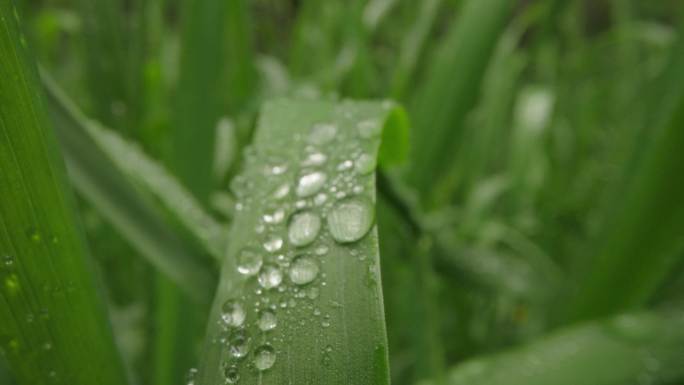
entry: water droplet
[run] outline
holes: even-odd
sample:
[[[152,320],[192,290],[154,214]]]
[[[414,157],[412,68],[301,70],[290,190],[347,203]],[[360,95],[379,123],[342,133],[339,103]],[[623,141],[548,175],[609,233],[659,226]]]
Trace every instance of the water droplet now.
[[[369,173],[375,170],[377,163],[376,158],[367,154],[363,154],[358,157],[356,164],[356,170],[359,174],[364,175]]]
[[[271,214],[267,214],[263,215],[262,219],[267,223],[272,224],[276,224],[281,223],[285,216],[285,211],[282,209],[277,209]]]
[[[307,197],[312,195],[318,192],[323,186],[327,178],[325,174],[321,172],[312,172],[302,175],[299,179],[297,184],[296,191],[297,195],[301,197]]]
[[[248,249],[244,249],[239,253],[238,258],[238,264],[237,268],[238,272],[244,275],[251,276],[256,275],[259,271],[262,265],[263,261],[262,256],[257,253],[253,251]]]
[[[268,344],[264,344],[256,349],[255,353],[254,364],[256,368],[260,371],[268,370],[273,366],[276,360],[276,354],[274,348]]]
[[[326,194],[324,193],[318,193],[314,198],[314,203],[315,205],[320,206],[324,204],[327,200],[328,198]]]
[[[34,228],[29,228],[26,233],[28,237],[32,242],[37,243],[41,242],[42,238],[39,232]]]
[[[280,175],[286,172],[287,170],[287,165],[277,165],[270,167],[269,172],[273,175]]]
[[[9,255],[5,255],[3,258],[3,264],[6,268],[10,268],[13,266],[14,262],[14,261],[13,257]]]
[[[337,133],[337,126],[333,124],[327,123],[317,123],[312,126],[309,136],[309,142],[316,144],[325,144],[329,142],[334,138]]]
[[[269,310],[265,310],[260,313],[258,321],[258,326],[260,330],[264,331],[269,331],[274,329],[277,325],[277,318],[274,312]]]
[[[240,381],[240,376],[238,370],[236,366],[232,365],[225,368],[224,373],[225,378],[227,384],[236,384]]]
[[[186,385],[194,385],[196,384],[195,380],[197,376],[198,372],[199,371],[195,368],[190,368],[186,376]]]
[[[18,277],[16,274],[11,274],[5,278],[5,287],[8,293],[12,295],[16,294],[20,289],[20,285]]]
[[[316,239],[321,227],[321,220],[319,216],[309,211],[304,211],[293,215],[290,220],[288,230],[288,236],[291,243],[296,246],[305,246],[311,243]]]
[[[232,357],[239,359],[245,357],[249,351],[249,340],[247,335],[245,331],[241,329],[236,332],[230,336],[229,343],[229,351]]]
[[[345,160],[337,166],[337,170],[340,171],[345,171],[351,169],[353,166],[353,162],[350,160]]]
[[[289,194],[290,188],[289,184],[284,184],[280,186],[274,191],[273,196],[276,199],[281,199],[285,197]]]
[[[264,249],[269,252],[275,252],[281,249],[283,245],[283,239],[277,236],[270,236],[263,244]]]
[[[312,259],[308,257],[304,256],[300,256],[295,259],[291,265],[289,270],[289,274],[290,280],[294,283],[298,285],[304,285],[309,283],[313,281],[317,276],[319,272],[319,267],[316,262]]]
[[[324,154],[319,152],[315,152],[308,155],[307,158],[302,161],[302,166],[319,166],[325,163],[328,157]]]
[[[281,270],[277,267],[272,265],[264,265],[261,270],[258,277],[258,281],[261,286],[265,289],[271,289],[277,287],[282,281],[282,274]]]
[[[360,122],[356,125],[360,136],[364,138],[370,138],[378,136],[382,132],[382,127],[378,121],[374,119],[369,119]]]
[[[222,305],[221,316],[222,320],[226,326],[238,327],[243,324],[246,316],[245,310],[241,304],[235,300],[229,299]]]
[[[313,300],[314,299],[318,298],[319,294],[319,290],[317,287],[313,286],[307,290],[307,294],[306,292],[308,298]]]
[[[316,248],[315,253],[320,256],[324,255],[328,253],[329,249],[326,245],[320,245],[320,246]]]
[[[367,201],[358,199],[351,199],[339,202],[328,215],[327,220],[328,228],[333,238],[340,243],[354,242],[362,238],[371,228],[373,221],[373,211],[371,205]]]

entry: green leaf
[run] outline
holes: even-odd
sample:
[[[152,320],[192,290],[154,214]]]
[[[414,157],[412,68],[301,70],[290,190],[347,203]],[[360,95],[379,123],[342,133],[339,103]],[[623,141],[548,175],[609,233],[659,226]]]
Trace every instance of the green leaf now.
[[[66,174],[43,102],[41,88],[34,64],[28,53],[24,36],[19,32],[17,11],[9,0],[0,3],[0,87],[0,173],[2,181],[0,186],[0,255],[3,259],[0,271],[2,286],[0,290],[0,350],[10,365],[13,375],[19,384],[30,385],[47,383],[68,385],[104,384],[119,385],[128,383],[123,365],[115,345],[98,284],[93,261],[89,256],[75,210],[75,203],[66,181]]]
[[[387,349],[379,271],[377,233],[373,223],[375,188],[373,172],[384,121],[393,124],[401,121],[386,119],[396,108],[390,104],[366,102],[342,102],[278,100],[266,104],[262,111],[254,144],[246,154],[245,169],[233,184],[238,201],[228,254],[211,314],[197,383],[204,385],[224,384],[227,378],[240,377],[240,384],[275,383],[357,384],[388,384]],[[264,331],[272,322],[272,315],[278,324],[272,330]],[[276,358],[271,367],[262,371],[256,368],[269,366],[269,358]]]
[[[179,178],[193,193],[200,202],[207,205],[213,185],[212,181],[213,147],[215,128],[221,113],[222,98],[224,87],[217,87],[221,83],[222,69],[224,64],[225,20],[228,2],[213,0],[184,0],[182,6],[183,26],[179,78],[176,92],[175,121],[172,140],[171,168]]]
[[[71,178],[79,192],[91,202],[142,255],[195,299],[201,301],[208,301],[214,288],[214,274],[200,258],[206,252],[181,240],[156,209],[126,177],[125,171],[136,172],[136,177],[154,185],[164,185],[166,189],[165,199],[170,200],[178,196],[195,215],[202,215],[192,209],[195,207],[180,187],[176,186],[171,178],[138,151],[128,148],[125,143],[113,134],[106,136],[107,132],[96,123],[85,118],[57,87],[54,83],[44,76],[43,80],[49,95],[48,100],[57,133],[65,155]],[[129,162],[136,158],[136,163]],[[134,163],[137,167],[131,168]]]
[[[681,364],[684,353],[684,317],[680,314],[639,313],[623,315],[604,321],[587,323],[556,332],[530,344],[504,353],[474,359],[455,367],[451,370],[445,383],[449,385],[577,385],[620,385],[637,383],[670,384],[684,377],[684,368]]]
[[[464,6],[458,18],[453,21],[450,29],[428,66],[425,78],[414,94],[410,110],[414,129],[412,137],[413,149],[412,166],[408,173],[411,184],[420,191],[424,203],[431,207],[438,203],[448,201],[450,191],[440,191],[440,177],[448,173],[460,142],[465,121],[479,95],[483,77],[497,41],[504,28],[513,3],[509,0],[469,0]]]
[[[680,92],[681,86],[681,76],[677,76],[671,87],[676,98],[671,109],[665,109],[666,116],[655,123],[662,123],[652,131],[653,138],[646,151],[641,155],[634,174],[611,218],[607,221],[602,234],[602,242],[599,254],[584,277],[570,309],[571,319],[586,319],[610,314],[615,312],[640,306],[650,299],[682,255],[684,248],[684,205],[680,204],[684,193],[684,180],[681,176],[684,154],[681,149],[684,144],[684,93]],[[680,44],[675,63],[678,63],[684,50],[684,44]]]

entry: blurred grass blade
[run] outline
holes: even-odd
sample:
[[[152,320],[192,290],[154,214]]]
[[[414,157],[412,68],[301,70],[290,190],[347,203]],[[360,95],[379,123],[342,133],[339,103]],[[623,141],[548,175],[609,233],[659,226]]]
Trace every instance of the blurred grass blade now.
[[[42,93],[35,66],[28,54],[25,37],[19,32],[19,16],[11,1],[1,1],[0,7],[0,141],[0,252],[3,259],[0,271],[2,286],[0,293],[0,350],[9,364],[17,382],[22,385],[46,384],[85,385],[96,383],[104,385],[120,385],[129,383],[113,339],[104,303],[99,291],[93,262],[87,252],[84,237],[74,211],[75,203],[66,182],[66,175],[41,97]]]
[[[681,364],[684,359],[684,316],[680,314],[641,313],[619,316],[609,320],[578,325],[552,334],[523,347],[501,354],[473,359],[452,369],[445,383],[449,385],[568,385],[618,385],[642,383],[654,384],[672,384],[684,377],[684,368]]]
[[[425,0],[420,3],[419,12],[414,24],[406,34],[402,43],[396,68],[393,75],[392,94],[397,100],[402,100],[406,94],[417,67],[420,58],[424,51],[426,42],[433,28],[443,1],[444,0]]]
[[[291,383],[342,384],[388,384],[387,348],[379,270],[377,233],[373,225],[375,193],[373,173],[381,129],[385,127],[383,137],[391,137],[406,129],[401,111],[385,103],[355,102],[332,103],[328,102],[280,100],[266,104],[262,111],[254,146],[246,155],[244,172],[235,181],[233,187],[239,199],[227,258],[222,269],[222,277],[210,317],[198,381],[199,385],[214,385],[240,377],[240,384]]]
[[[669,272],[676,264],[684,249],[684,206],[681,202],[684,195],[684,180],[681,175],[684,162],[684,129],[684,93],[676,92],[677,98],[673,109],[668,109],[668,117],[662,120],[662,126],[658,126],[651,132],[654,136],[647,150],[640,156],[641,161],[623,194],[624,198],[604,228],[602,248],[596,260],[592,261],[591,269],[581,283],[570,309],[571,319],[584,319],[598,317],[645,304],[660,285]],[[670,86],[679,91],[683,84],[679,80]],[[678,45],[679,50],[684,49],[684,45]]]
[[[217,0],[184,0],[181,7],[183,24],[179,79],[176,94],[175,126],[172,132],[172,140],[171,169],[202,204],[208,204],[213,185],[212,171],[213,157],[213,144],[215,128],[220,116],[225,87],[220,87],[224,58],[226,14],[229,2]]]
[[[130,109],[136,107],[131,105],[131,84],[127,78],[129,70],[133,70],[127,56],[125,41],[127,35],[124,23],[122,2],[118,0],[78,0],[83,28],[82,36],[86,68],[87,83],[91,97],[93,116],[98,120],[110,125],[121,132],[132,133],[129,117]]]
[[[160,164],[146,154],[143,150],[133,143],[127,141],[117,133],[104,127],[82,115],[77,108],[49,77],[43,75],[44,83],[48,91],[51,106],[68,115],[71,122],[71,126],[57,127],[70,130],[76,130],[92,139],[113,163],[109,167],[118,169],[150,195],[156,198],[173,217],[191,234],[204,245],[209,252],[219,261],[223,258],[225,243],[225,229],[211,215],[207,213],[190,192],[181,184]]]
[[[226,35],[227,51],[225,57],[227,69],[226,95],[229,112],[234,113],[243,110],[249,102],[255,91],[258,80],[256,67],[252,44],[251,23],[247,0],[235,0],[228,2],[227,8]]]
[[[215,280],[212,272],[199,258],[205,252],[183,242],[165,222],[163,217],[139,192],[129,181],[121,171],[121,163],[130,162],[131,158],[118,158],[114,163],[112,156],[117,152],[107,153],[113,150],[97,142],[93,133],[97,133],[96,123],[87,120],[45,75],[43,81],[48,92],[48,99],[57,134],[65,154],[71,177],[80,193],[84,195],[149,261],[197,300],[208,301],[214,288],[213,284]],[[158,175],[149,174],[148,178],[164,179]]]
[[[410,110],[414,127],[412,139],[414,145],[411,171],[409,169],[409,178],[413,186],[420,190],[423,201],[430,207],[439,202],[443,203],[449,198],[449,192],[440,191],[439,184],[432,183],[447,173],[452,165],[453,155],[458,147],[466,118],[479,96],[482,80],[489,61],[499,37],[504,28],[513,3],[509,0],[469,0],[464,6],[458,18],[452,22],[451,28],[428,67],[426,78],[414,94]]]

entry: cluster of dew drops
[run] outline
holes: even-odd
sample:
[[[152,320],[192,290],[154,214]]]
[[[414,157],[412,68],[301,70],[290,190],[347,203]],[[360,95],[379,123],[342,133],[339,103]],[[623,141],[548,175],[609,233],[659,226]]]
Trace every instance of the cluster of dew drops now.
[[[269,370],[276,364],[277,353],[271,331],[283,326],[284,319],[303,327],[307,321],[298,317],[283,318],[294,309],[299,301],[316,299],[327,281],[322,267],[333,243],[340,245],[351,245],[365,237],[374,224],[373,208],[370,198],[363,195],[372,172],[377,164],[372,152],[382,128],[379,120],[367,119],[352,124],[355,130],[342,131],[338,125],[326,122],[314,123],[304,137],[293,138],[305,149],[297,164],[275,161],[256,168],[271,187],[261,194],[248,184],[248,178],[239,175],[232,187],[238,197],[235,211],[258,212],[256,207],[267,210],[259,214],[254,230],[260,242],[247,245],[237,253],[236,268],[239,275],[254,282],[255,303],[249,303],[246,296],[226,300],[222,305],[219,322],[224,333],[216,342],[222,344],[227,357],[221,369],[226,384],[238,384],[240,379],[242,362],[247,362],[247,367],[257,373]],[[308,308],[324,328],[331,326],[330,315],[324,313],[308,301]],[[247,170],[250,162],[257,163],[257,158],[251,149],[246,154]],[[260,334],[259,338],[250,338],[248,331],[253,324]],[[324,363],[333,349],[329,344],[323,349]],[[187,383],[193,385],[196,370],[192,370]],[[353,120],[352,114],[346,114],[349,121]],[[249,320],[249,314],[254,314],[255,320]],[[253,313],[247,308],[253,304]],[[358,251],[353,249],[352,254],[358,255]]]

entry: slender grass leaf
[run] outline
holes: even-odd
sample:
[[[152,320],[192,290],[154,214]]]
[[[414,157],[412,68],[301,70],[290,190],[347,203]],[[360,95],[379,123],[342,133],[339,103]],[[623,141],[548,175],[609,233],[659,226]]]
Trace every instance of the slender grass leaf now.
[[[581,283],[570,311],[572,319],[583,319],[597,317],[644,304],[660,286],[670,270],[675,266],[684,247],[684,235],[681,230],[684,226],[684,207],[681,203],[681,198],[684,194],[684,181],[681,177],[681,167],[684,163],[684,152],[679,150],[684,144],[684,132],[681,128],[684,123],[684,93],[679,92],[675,106],[661,127],[657,127],[653,133],[654,137],[647,151],[641,156],[642,160],[624,194],[624,199],[604,229],[602,249],[585,278]],[[681,89],[681,83],[674,83],[673,88]]]
[[[131,121],[129,115],[133,107],[130,103],[131,91],[131,83],[127,77],[131,64],[127,57],[127,51],[124,40],[127,35],[124,23],[122,4],[119,0],[78,0],[83,28],[84,55],[86,60],[86,67],[87,83],[91,96],[93,116],[126,134],[132,132]]]
[[[13,2],[3,1],[0,6],[0,87],[0,196],[0,253],[3,259],[0,275],[2,282],[0,314],[0,348],[18,384],[30,385],[46,383],[72,385],[101,384],[121,385],[129,382],[114,342],[101,293],[98,289],[93,260],[89,256],[75,211],[75,203],[66,182],[66,174],[43,102],[41,88],[35,65],[29,55],[24,36],[19,31],[19,17]]]
[[[129,181],[121,170],[121,161],[130,161],[130,158],[111,158],[121,155],[109,147],[103,146],[94,139],[101,128],[97,127],[95,122],[86,120],[54,84],[44,77],[44,83],[48,92],[48,99],[57,134],[65,154],[71,177],[76,187],[130,242],[160,270],[196,299],[200,301],[207,301],[211,296],[215,279],[213,273],[198,257],[204,254],[203,250],[194,247],[182,241],[166,223],[160,213]],[[149,177],[166,180],[164,174],[145,175]]]
[[[170,158],[173,171],[202,204],[208,204],[213,184],[212,172],[214,131],[220,117],[224,87],[219,87],[224,62],[225,22],[228,3],[217,0],[184,0],[182,4],[183,26],[179,78],[176,95],[175,125],[172,136],[172,152]]]
[[[258,80],[255,60],[252,45],[251,22],[247,0],[237,0],[228,3],[226,26],[226,36],[227,50],[226,55],[227,73],[226,92],[228,111],[233,112],[241,111],[249,102],[255,91]]]
[[[208,213],[203,208],[190,192],[181,184],[160,164],[150,157],[135,144],[124,139],[119,134],[100,125],[96,122],[85,118],[54,82],[44,76],[44,80],[50,96],[49,102],[60,105],[54,107],[69,114],[72,124],[68,129],[81,131],[83,135],[89,136],[107,155],[113,163],[109,167],[115,167],[140,186],[143,190],[156,198],[190,234],[200,241],[215,258],[220,261],[223,256],[225,244],[225,229]]]
[[[618,385],[642,383],[659,384],[670,384],[684,377],[684,367],[680,364],[684,358],[684,317],[680,314],[639,313],[623,315],[604,321],[581,324],[549,335],[527,345],[505,353],[477,358],[455,367],[450,372],[446,383],[450,385],[519,385],[577,385]]]
[[[433,208],[435,203],[447,201],[451,192],[439,190],[439,181],[436,188],[434,182],[447,173],[452,164],[453,156],[458,146],[465,121],[479,94],[482,80],[488,63],[512,7],[513,2],[509,0],[471,0],[466,3],[459,17],[452,23],[451,28],[429,65],[427,75],[413,97],[410,111],[415,129],[412,137],[413,149],[412,166],[408,176],[412,185],[420,191],[423,203]]]
[[[373,172],[384,122],[402,122],[386,118],[399,110],[385,103],[305,101],[280,100],[268,103],[262,110],[254,146],[247,152],[244,172],[235,180],[233,187],[239,199],[227,257],[222,270],[222,278],[211,313],[198,381],[200,385],[220,384],[240,378],[240,384],[270,383],[275,384],[304,383],[329,384],[388,384],[387,349],[379,271],[377,232],[373,225],[375,192]]]
[[[419,10],[415,22],[405,36],[401,46],[398,62],[393,74],[392,95],[399,100],[403,100],[404,97],[418,66],[419,59],[424,51],[426,43],[435,23],[442,4],[443,0],[426,0],[421,2]]]

